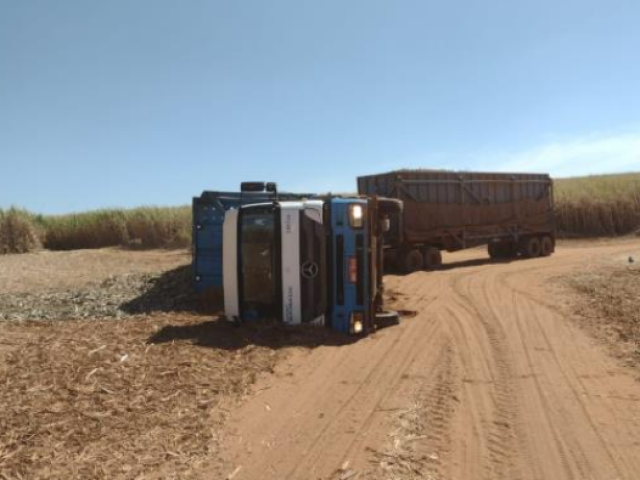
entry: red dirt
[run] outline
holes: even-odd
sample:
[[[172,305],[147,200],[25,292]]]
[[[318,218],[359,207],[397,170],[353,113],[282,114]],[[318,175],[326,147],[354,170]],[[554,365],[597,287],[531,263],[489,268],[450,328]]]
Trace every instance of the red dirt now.
[[[567,311],[567,291],[557,289],[550,280],[594,265],[620,262],[632,253],[638,258],[640,240],[617,242],[562,243],[554,257],[489,265],[484,252],[472,251],[447,257],[453,269],[388,278],[387,284],[396,294],[400,308],[418,311],[418,315],[348,347],[321,347],[310,352],[297,352],[258,385],[254,396],[230,416],[223,455],[227,463],[208,478],[259,479],[327,479],[368,478],[507,479],[640,479],[640,385],[629,370],[616,363],[601,346],[575,325]]]
[[[396,308],[418,313],[359,342],[328,334],[235,329],[209,318],[171,312],[122,320],[0,325],[0,381],[5,382],[5,423],[14,427],[0,435],[15,435],[23,427],[11,413],[22,407],[36,433],[49,425],[37,419],[48,397],[78,390],[82,382],[109,381],[109,392],[130,381],[137,395],[123,396],[108,407],[133,414],[129,404],[143,393],[153,400],[146,415],[165,415],[167,431],[153,436],[140,419],[111,416],[103,425],[110,446],[103,451],[125,459],[119,467],[90,459],[100,457],[102,433],[93,437],[75,417],[93,412],[104,392],[82,389],[82,402],[61,405],[72,416],[60,417],[59,431],[50,437],[26,436],[39,450],[19,452],[39,463],[38,469],[20,468],[12,456],[5,459],[27,478],[46,477],[46,459],[60,478],[85,478],[92,467],[96,478],[306,479],[409,479],[502,480],[640,479],[640,383],[635,380],[636,372],[620,364],[572,311],[578,294],[560,286],[558,279],[625,264],[630,254],[640,260],[640,239],[608,242],[563,242],[551,258],[491,264],[484,250],[445,255],[446,269],[386,279]],[[108,250],[0,257],[0,293],[75,287],[121,273],[170,270],[189,261],[186,253]],[[214,380],[230,392],[220,406],[193,417],[198,406],[185,392]],[[79,452],[58,443],[75,437],[87,443],[79,462],[62,460]],[[210,438],[209,449],[174,440],[179,434]],[[170,370],[179,370],[180,384],[153,380]],[[114,348],[96,351],[105,357],[95,373],[94,356],[86,354],[106,343]],[[71,339],[80,346],[65,356],[58,345]],[[68,386],[66,390],[36,388],[54,380]],[[118,446],[114,428],[122,429],[130,440]],[[182,414],[195,421],[174,427],[170,424]],[[135,453],[150,455],[148,468],[142,468]],[[154,357],[143,357],[148,342],[156,343]],[[28,359],[44,358],[42,362],[19,360],[20,348]],[[130,360],[120,362],[119,351],[130,353]],[[0,473],[13,479],[12,472],[0,469]],[[21,402],[19,392],[30,392]],[[247,391],[255,375],[258,381]]]

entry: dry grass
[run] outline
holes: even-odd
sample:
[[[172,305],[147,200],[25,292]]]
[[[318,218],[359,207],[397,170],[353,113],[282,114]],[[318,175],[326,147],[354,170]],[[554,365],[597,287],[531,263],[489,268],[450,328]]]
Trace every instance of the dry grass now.
[[[627,174],[593,176],[561,179],[555,180],[555,187],[557,222],[558,231],[564,236],[578,237],[591,236],[611,236],[624,235],[640,231],[640,173],[631,173]]]
[[[172,247],[185,247],[190,244],[191,234],[191,210],[187,207],[164,208],[152,207],[142,207],[129,210],[103,210],[67,215],[41,217],[45,232],[43,245],[50,250],[66,250],[88,248],[98,248],[110,246],[137,246],[143,248]]]
[[[36,215],[26,211],[13,208],[7,211],[0,210],[0,253],[25,253],[42,244],[48,250],[68,250],[98,248],[117,246],[141,248],[179,248],[188,247],[191,242],[191,209],[187,207],[141,207],[133,209],[110,209],[63,215]]]
[[[164,316],[124,321],[72,321],[68,322],[3,325],[3,339],[0,343],[0,376],[0,478],[59,479],[102,478],[106,479],[195,478],[210,449],[215,450],[219,426],[222,420],[218,405],[224,401],[233,401],[244,395],[259,373],[274,368],[278,355],[277,350],[255,344],[241,337],[241,333],[216,321],[202,323],[202,318],[186,315],[180,317]]]
[[[0,254],[21,253],[26,253],[35,250],[41,246],[38,234],[32,216],[27,212],[13,207],[8,210],[4,211],[0,209]]]
[[[435,470],[429,464],[429,459],[417,451],[416,444],[427,437],[428,427],[426,416],[427,406],[421,398],[417,397],[412,406],[395,414],[393,423],[394,429],[389,435],[387,449],[383,452],[375,452],[375,456],[378,461],[385,478],[391,478],[401,480],[433,479],[437,478]]]
[[[94,281],[72,288],[56,288],[43,291],[33,290],[18,292],[0,292],[0,321],[21,321],[30,320],[37,321],[94,318],[119,318],[146,313],[165,312],[193,312],[206,310],[202,299],[193,291],[190,266],[186,265],[161,273],[132,273],[111,276],[101,281]],[[214,306],[210,313],[220,310],[220,306]]]

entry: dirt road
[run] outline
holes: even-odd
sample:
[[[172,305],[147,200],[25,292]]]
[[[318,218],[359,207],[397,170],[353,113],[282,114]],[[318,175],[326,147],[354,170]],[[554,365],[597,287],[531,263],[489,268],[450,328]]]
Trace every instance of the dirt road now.
[[[326,346],[294,353],[275,373],[259,381],[253,396],[231,415],[224,440],[226,465],[212,478],[255,479],[374,479],[401,478],[540,480],[586,479],[603,480],[640,479],[640,385],[628,370],[619,365],[566,314],[566,296],[555,286],[553,278],[600,263],[623,261],[630,253],[640,257],[640,241],[566,245],[550,258],[490,265],[481,251],[448,256],[449,270],[387,278],[387,288],[398,293],[398,306],[419,312],[416,316],[349,346]]]

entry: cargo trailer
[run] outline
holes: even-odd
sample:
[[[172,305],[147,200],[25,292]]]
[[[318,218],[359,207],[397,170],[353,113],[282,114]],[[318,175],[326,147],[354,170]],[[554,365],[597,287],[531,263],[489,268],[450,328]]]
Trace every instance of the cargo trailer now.
[[[451,252],[487,244],[490,258],[505,259],[520,256],[531,258],[551,255],[555,249],[555,224],[553,204],[553,183],[548,174],[485,173],[432,170],[400,170],[387,173],[358,177],[358,194],[368,196],[377,195],[401,200],[404,204],[403,214],[392,219],[392,225],[385,237],[385,263],[407,273],[419,270],[437,268],[442,264],[441,250]]]

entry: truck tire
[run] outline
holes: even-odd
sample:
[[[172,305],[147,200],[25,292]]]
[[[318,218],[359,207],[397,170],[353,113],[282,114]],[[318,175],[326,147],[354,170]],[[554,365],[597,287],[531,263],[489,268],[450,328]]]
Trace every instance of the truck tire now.
[[[541,251],[540,255],[544,257],[548,257],[549,256],[553,253],[554,249],[553,239],[550,236],[546,235],[544,236],[543,236],[540,243],[541,243]]]
[[[541,243],[539,237],[531,237],[526,239],[524,243],[522,252],[525,257],[530,258],[536,258],[540,256],[541,252]]]
[[[423,268],[423,257],[420,251],[415,249],[405,251],[400,254],[399,265],[400,268],[403,273],[407,274],[422,270]]]
[[[423,259],[423,268],[426,270],[432,270],[440,268],[442,265],[442,256],[441,252],[438,248],[434,247],[427,247],[422,251]]]

